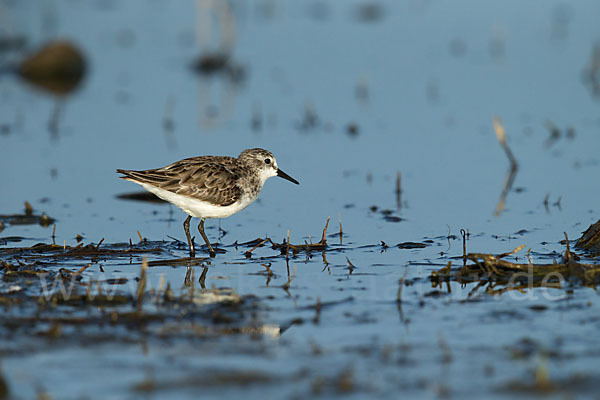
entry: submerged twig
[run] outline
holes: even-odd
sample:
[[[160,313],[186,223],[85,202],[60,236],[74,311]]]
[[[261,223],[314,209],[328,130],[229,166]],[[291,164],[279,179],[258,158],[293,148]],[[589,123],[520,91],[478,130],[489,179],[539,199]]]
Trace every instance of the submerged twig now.
[[[321,305],[320,297],[317,297],[317,301],[315,305],[315,314],[313,318],[313,322],[314,324],[318,324],[320,320],[321,308],[322,308]]]
[[[146,274],[148,266],[147,260],[144,256],[142,262],[139,281],[137,290],[136,294],[137,302],[137,311],[140,312],[142,311],[143,301],[143,295],[145,290],[146,284]]]
[[[504,150],[510,162],[510,166],[504,182],[503,188],[496,208],[495,215],[497,216],[501,214],[504,209],[506,198],[513,185],[518,169],[518,164],[506,141],[506,137],[503,125],[498,117],[494,117],[493,122],[494,127],[497,138],[501,146]]]
[[[584,68],[584,78],[587,84],[589,84],[590,90],[593,97],[600,97],[600,43],[598,42],[593,46],[588,67]]]
[[[289,289],[291,285],[292,280],[295,278],[296,272],[296,267],[294,266],[292,275],[290,277],[289,270],[288,271],[288,279],[286,283],[282,285],[282,289],[291,297],[291,294],[289,293]]]
[[[244,253],[247,258],[250,258],[252,253],[256,248],[260,247],[269,240],[271,239],[267,238],[258,243],[251,249],[247,251]]]
[[[288,228],[287,233],[287,239],[286,244],[287,242],[286,253],[286,262],[287,272],[288,278],[290,275],[289,262],[289,258],[290,240],[290,232]]]
[[[460,232],[462,237],[463,245],[463,265],[466,265],[467,258],[466,247],[466,231],[463,229],[461,229]]]
[[[265,267],[267,276],[266,287],[267,285],[268,287],[271,280],[273,276],[274,278],[274,274],[270,267],[271,267],[271,264],[269,263],[267,264],[261,264],[261,266]]]
[[[396,303],[400,318],[401,321],[405,323],[406,322],[402,307],[403,303],[402,296],[403,288],[405,284],[405,279],[407,274],[407,270],[405,269],[403,276],[399,279],[398,286],[396,301]]]
[[[352,273],[356,267],[355,267],[349,259],[350,258],[346,257],[347,262],[349,266],[348,267],[347,269],[349,270],[349,274],[353,274]]]
[[[62,279],[65,280],[71,280],[75,279],[80,280],[81,278],[81,274],[93,264],[89,263],[78,270],[74,272],[70,271],[65,268],[61,268],[59,269],[59,273]]]
[[[401,173],[402,172],[398,171],[396,177],[396,186],[395,190],[396,198],[397,208],[399,211],[402,207],[401,196],[402,192],[401,185]]]
[[[341,214],[339,214],[339,231],[340,245],[342,245],[343,239],[343,232],[342,227]]]
[[[290,231],[288,228],[287,232],[286,247],[286,262],[290,261],[289,260],[289,256],[290,242]]]
[[[512,167],[516,168],[518,167],[518,163],[507,143],[504,128],[500,119],[496,115],[493,120],[494,129],[498,140],[501,146],[505,152],[509,160]]]

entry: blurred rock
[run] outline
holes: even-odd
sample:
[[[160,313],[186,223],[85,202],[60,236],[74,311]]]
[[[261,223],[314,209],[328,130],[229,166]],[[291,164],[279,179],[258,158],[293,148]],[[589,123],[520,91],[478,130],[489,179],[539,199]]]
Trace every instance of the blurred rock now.
[[[81,51],[74,45],[65,39],[48,43],[29,56],[18,66],[17,71],[20,76],[33,85],[56,95],[65,95],[71,92],[78,87],[84,76],[86,71],[86,61]]]
[[[385,16],[385,11],[382,5],[378,3],[372,2],[374,3],[366,3],[360,4],[356,7],[355,16],[357,21],[365,23],[372,23],[379,22]]]

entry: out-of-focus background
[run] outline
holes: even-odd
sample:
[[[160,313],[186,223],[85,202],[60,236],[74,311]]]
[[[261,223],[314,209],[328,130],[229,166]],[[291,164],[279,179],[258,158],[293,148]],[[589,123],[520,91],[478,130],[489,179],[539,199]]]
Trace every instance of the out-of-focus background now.
[[[50,341],[32,349],[17,340],[18,352],[11,353],[11,335],[2,335],[2,373],[14,398],[48,395],[55,398],[185,396],[200,391],[233,398],[348,394],[358,396],[498,396],[537,393],[540,373],[557,382],[555,395],[597,393],[597,354],[589,347],[600,326],[590,316],[598,311],[597,295],[584,287],[566,296],[564,286],[552,300],[532,288],[520,298],[484,295],[475,302],[464,302],[473,287],[453,283],[453,293],[431,295],[430,273],[462,253],[460,229],[469,230],[469,251],[502,254],[524,243],[534,262],[554,262],[564,250],[564,231],[573,240],[598,219],[600,126],[600,4],[595,1],[336,1],[253,1],[63,0],[25,1],[1,0],[0,5],[0,215],[22,214],[24,201],[53,221],[22,225],[6,216],[0,234],[2,249],[50,242],[74,246],[79,242],[125,243],[141,235],[151,241],[185,241],[182,226],[185,214],[170,205],[124,199],[141,188],[118,179],[114,169],[149,169],[196,155],[237,155],[245,148],[262,147],[273,151],[281,168],[302,183],[298,186],[275,178],[268,181],[257,203],[224,221],[207,221],[208,236],[226,246],[268,236],[279,241],[289,233],[291,242],[318,241],[328,215],[332,234],[343,228],[343,241],[327,261],[318,253],[293,259],[291,284],[284,257],[268,260],[275,279],[267,284],[259,261],[247,263],[242,251],[232,247],[213,261],[205,286],[226,287],[262,300],[257,312],[264,323],[284,326],[295,318],[304,318],[276,339],[244,335],[212,339],[151,339],[147,344],[129,343],[57,347]],[[150,279],[182,282],[186,269],[165,267],[150,269]],[[130,266],[106,262],[106,271],[139,275],[139,259]],[[517,164],[512,168],[493,126],[494,117]],[[247,379],[229,381],[221,375],[203,380],[213,369],[236,372]],[[404,310],[398,316],[398,280],[414,282],[403,290]],[[396,249],[397,242],[425,242],[427,249]],[[311,320],[317,304],[329,302],[317,323]],[[173,256],[186,257],[185,245],[172,248]],[[260,247],[257,257],[278,253]],[[100,329],[95,334],[105,337],[113,332]]]

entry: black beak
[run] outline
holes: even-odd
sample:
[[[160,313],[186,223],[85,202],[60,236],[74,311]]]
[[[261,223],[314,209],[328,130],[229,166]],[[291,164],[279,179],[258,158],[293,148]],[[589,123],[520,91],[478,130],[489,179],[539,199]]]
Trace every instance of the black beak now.
[[[277,172],[277,176],[285,179],[296,184],[299,184],[299,182],[293,178],[291,177],[280,169],[278,169]]]

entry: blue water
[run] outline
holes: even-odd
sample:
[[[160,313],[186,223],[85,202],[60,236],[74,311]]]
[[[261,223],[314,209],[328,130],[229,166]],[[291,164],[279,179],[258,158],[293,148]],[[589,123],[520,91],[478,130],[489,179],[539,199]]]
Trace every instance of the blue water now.
[[[132,386],[151,375],[169,379],[170,363],[178,361],[172,373],[202,374],[217,364],[227,370],[260,370],[280,378],[282,383],[249,388],[233,386],[223,397],[278,395],[289,397],[310,395],[318,373],[333,378],[350,367],[358,386],[355,395],[432,397],[448,390],[452,395],[501,396],[496,388],[513,379],[530,377],[538,364],[547,365],[551,376],[561,380],[577,372],[592,374],[598,358],[588,353],[599,324],[591,316],[599,306],[594,292],[581,287],[566,300],[564,290],[556,290],[557,300],[546,299],[539,290],[530,290],[536,299],[506,295],[462,303],[472,288],[453,283],[451,296],[424,297],[430,290],[428,263],[444,266],[450,256],[462,255],[461,241],[444,239],[466,228],[471,234],[468,251],[502,253],[524,244],[533,251],[533,262],[550,262],[566,232],[572,240],[597,219],[600,107],[583,78],[600,37],[598,2],[531,1],[527,2],[431,1],[375,2],[375,20],[360,19],[361,2],[231,2],[232,61],[244,68],[245,78],[238,84],[221,75],[199,77],[190,67],[199,55],[219,48],[224,22],[209,16],[210,2],[113,1],[0,2],[3,35],[24,35],[32,49],[53,38],[69,38],[83,50],[90,68],[79,90],[60,100],[10,75],[0,76],[0,123],[9,127],[0,137],[0,169],[3,173],[0,214],[22,213],[24,200],[56,220],[56,243],[74,245],[78,233],[86,243],[137,241],[137,231],[150,240],[186,240],[181,225],[186,215],[171,206],[118,200],[115,195],[138,190],[137,185],[117,179],[116,168],[144,169],[162,166],[179,159],[202,154],[235,155],[247,147],[265,147],[274,153],[281,168],[302,183],[298,187],[276,177],[268,182],[256,204],[226,220],[206,222],[208,236],[216,241],[219,226],[228,233],[219,240],[225,245],[267,236],[279,241],[290,231],[291,242],[318,241],[326,218],[331,215],[330,234],[343,227],[343,245],[328,255],[330,274],[318,253],[306,262],[302,254],[290,263],[297,270],[288,294],[279,287],[287,281],[285,259],[275,258],[272,268],[277,275],[267,288],[258,257],[276,256],[277,252],[263,247],[247,262],[241,248],[216,257],[205,283],[265,298],[261,318],[267,323],[282,324],[299,316],[309,321],[289,329],[279,340],[267,339],[264,352],[248,352],[256,345],[246,337],[224,338],[212,346],[185,342],[171,346],[150,340],[149,351],[122,345],[40,351],[3,360],[3,371],[16,395],[27,399],[41,386],[55,397],[138,397]],[[502,213],[494,214],[510,166],[491,125],[493,116],[500,117],[519,168]],[[545,349],[561,344],[559,361],[512,360],[506,347],[532,336]],[[7,225],[0,237],[20,236],[22,246],[51,241],[52,227]],[[156,282],[161,273],[179,289],[186,269],[158,267],[150,270],[150,280]],[[433,238],[433,245],[422,250],[380,249],[381,240],[390,245]],[[404,314],[411,322],[401,322],[396,303],[398,280],[404,277],[418,282],[404,289]],[[323,311],[318,326],[310,322],[314,312],[303,306],[354,298]],[[137,258],[131,271],[115,260],[104,265],[107,274],[138,276]],[[57,103],[60,108],[56,134],[47,129]],[[550,143],[549,121],[562,131],[559,139]],[[185,386],[167,393],[184,398],[195,390]],[[401,172],[401,205],[396,204],[396,173]],[[379,211],[387,209],[403,221],[389,223]],[[65,388],[58,370],[73,376],[69,392]],[[0,62],[11,63],[23,55],[5,52]],[[443,346],[450,348],[452,361],[440,362]],[[307,111],[317,116],[314,126],[303,125]],[[543,313],[528,309],[535,303],[549,306]],[[358,268],[349,276],[346,256]],[[302,369],[309,369],[308,377],[293,378]],[[359,127],[356,136],[348,133],[350,123]],[[313,345],[324,350],[316,357],[310,349]],[[185,246],[172,255],[185,257]],[[338,394],[326,384],[325,395]],[[90,267],[89,278],[100,272]],[[501,317],[510,310],[518,316]]]

